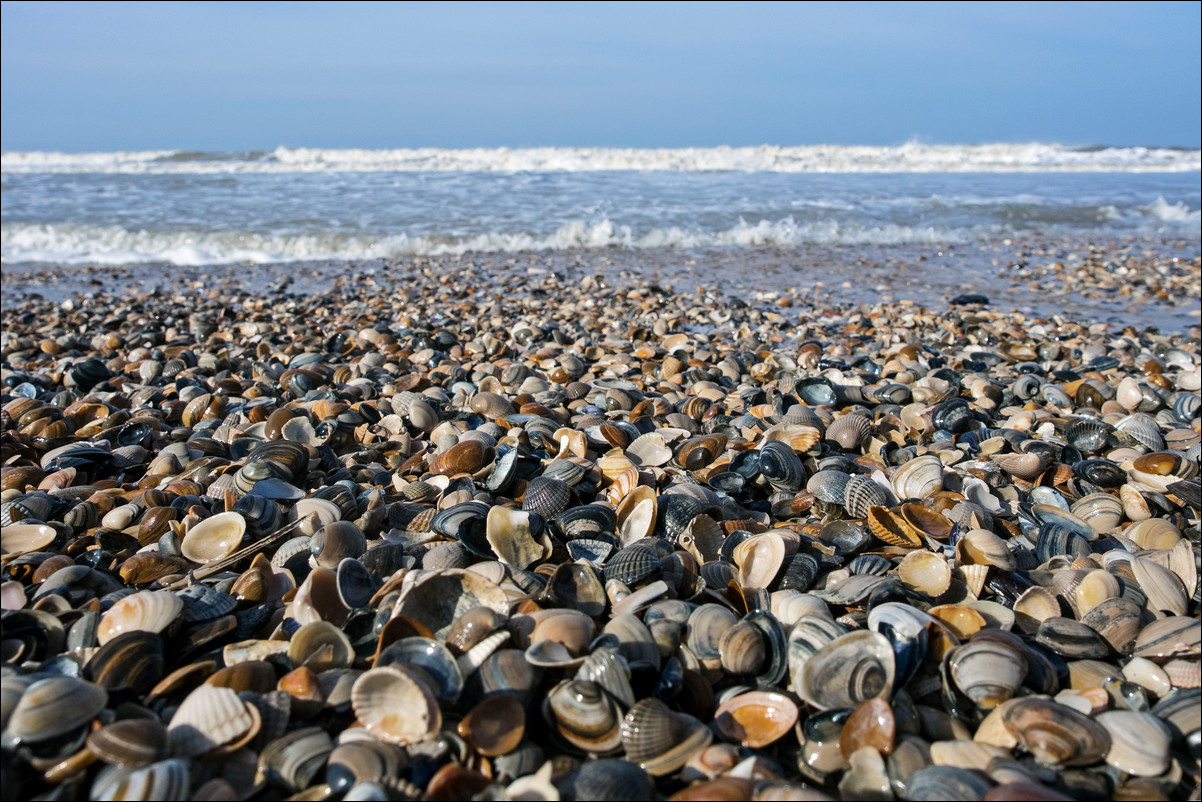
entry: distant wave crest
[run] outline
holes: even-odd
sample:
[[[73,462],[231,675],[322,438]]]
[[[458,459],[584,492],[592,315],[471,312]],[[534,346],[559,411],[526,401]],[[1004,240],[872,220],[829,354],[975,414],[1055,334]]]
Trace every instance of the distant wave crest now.
[[[380,150],[292,148],[236,153],[209,153],[190,151],[157,151],[94,153],[10,152],[0,155],[0,173],[117,173],[138,174],[457,171],[464,172],[561,172],[628,171],[838,173],[1051,172],[1186,172],[1202,170],[1202,151],[1195,149],[1132,147],[1077,148],[1043,143],[970,145],[932,145],[913,142],[893,147],[828,145],[642,149],[552,147],[451,149],[429,148]]]

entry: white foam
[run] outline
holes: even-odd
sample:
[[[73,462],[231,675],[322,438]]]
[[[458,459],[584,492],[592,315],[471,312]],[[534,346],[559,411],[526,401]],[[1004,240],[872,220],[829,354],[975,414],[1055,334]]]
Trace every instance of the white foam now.
[[[1140,209],[1147,214],[1162,221],[1174,223],[1197,223],[1202,221],[1202,210],[1192,210],[1183,202],[1172,204],[1168,203],[1162,195],[1153,202]]]
[[[491,232],[465,237],[406,236],[371,237],[340,234],[277,236],[243,232],[200,233],[188,231],[129,231],[118,226],[4,224],[0,229],[0,262],[9,263],[111,264],[156,263],[191,265],[332,259],[365,259],[466,253],[621,248],[680,248],[801,244],[806,243],[855,244],[964,241],[964,232],[938,228],[889,225],[870,227],[828,221],[802,224],[790,217],[779,220],[742,221],[727,230],[708,232],[675,227],[638,232],[605,219],[598,222],[571,221],[549,234]]]
[[[1081,149],[1043,143],[968,145],[931,145],[913,142],[893,147],[828,145],[642,149],[553,147],[451,149],[429,148],[380,150],[350,149],[278,148],[268,153],[227,154],[162,151],[102,153],[10,152],[0,155],[0,173],[63,173],[86,172],[154,174],[462,171],[466,172],[715,171],[756,171],[793,173],[1096,172],[1196,172],[1202,170],[1202,150],[1142,147]]]

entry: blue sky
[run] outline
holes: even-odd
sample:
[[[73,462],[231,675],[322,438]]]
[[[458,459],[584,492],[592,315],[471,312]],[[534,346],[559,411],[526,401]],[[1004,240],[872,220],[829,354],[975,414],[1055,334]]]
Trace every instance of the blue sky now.
[[[546,4],[209,3],[165,4],[4,2],[0,15],[0,149],[13,150],[271,149],[279,145],[321,147],[454,147],[560,145],[658,147],[777,144],[899,144],[912,139],[935,143],[1042,141],[1078,144],[1199,146],[1202,111],[1202,3],[763,4],[759,3]]]

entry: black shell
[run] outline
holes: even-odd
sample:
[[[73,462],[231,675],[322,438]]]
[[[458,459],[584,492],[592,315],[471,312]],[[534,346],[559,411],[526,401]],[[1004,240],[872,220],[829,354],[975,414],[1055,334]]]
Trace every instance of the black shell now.
[[[599,504],[588,504],[567,509],[559,513],[555,518],[556,526],[566,539],[584,538],[594,538],[597,534],[614,532],[617,524],[616,515],[610,507]]]
[[[787,445],[779,441],[769,441],[760,449],[759,470],[776,491],[797,493],[805,481],[805,470],[800,460]]]
[[[529,512],[534,512],[549,520],[553,518],[567,507],[571,498],[571,489],[567,483],[559,479],[540,476],[530,481],[524,494],[522,509]]]
[[[606,563],[603,576],[605,581],[616,580],[631,588],[653,581],[662,575],[662,566],[659,556],[654,548],[648,545],[636,544],[620,550]]]
[[[654,536],[664,538],[674,543],[685,530],[695,517],[702,512],[703,508],[701,503],[690,496],[679,493],[668,493],[659,496],[657,502],[657,511]]]

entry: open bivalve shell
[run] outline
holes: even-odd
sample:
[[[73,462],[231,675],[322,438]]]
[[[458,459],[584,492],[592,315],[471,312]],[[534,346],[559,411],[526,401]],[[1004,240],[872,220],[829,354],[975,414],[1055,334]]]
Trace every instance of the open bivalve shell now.
[[[351,704],[358,722],[376,737],[384,741],[402,746],[422,741],[434,736],[441,727],[441,711],[437,700],[424,681],[399,664],[365,671],[355,682],[351,694]]]

